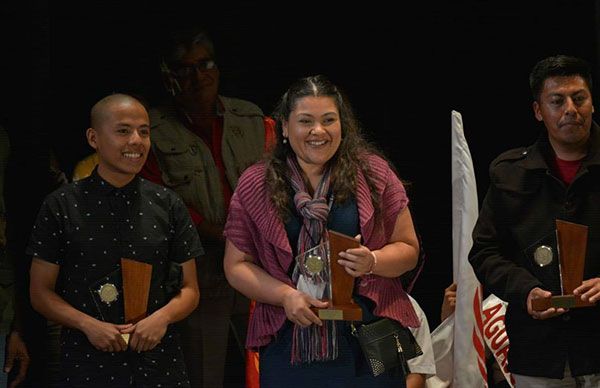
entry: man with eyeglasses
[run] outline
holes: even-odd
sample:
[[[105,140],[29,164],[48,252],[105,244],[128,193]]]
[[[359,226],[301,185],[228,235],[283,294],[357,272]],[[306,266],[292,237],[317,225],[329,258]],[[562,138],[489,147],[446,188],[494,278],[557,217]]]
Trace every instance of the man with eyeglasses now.
[[[200,27],[180,29],[171,35],[160,64],[165,87],[170,96],[168,103],[150,110],[152,130],[152,149],[141,175],[149,180],[166,185],[178,193],[186,204],[201,237],[206,254],[198,259],[198,277],[201,299],[198,307],[181,325],[184,355],[192,387],[223,387],[225,365],[231,328],[240,351],[242,363],[248,316],[249,301],[229,286],[223,271],[224,240],[222,233],[230,199],[240,174],[250,165],[260,159],[269,144],[275,140],[274,121],[264,115],[260,108],[251,102],[219,95],[220,73],[211,39]]]

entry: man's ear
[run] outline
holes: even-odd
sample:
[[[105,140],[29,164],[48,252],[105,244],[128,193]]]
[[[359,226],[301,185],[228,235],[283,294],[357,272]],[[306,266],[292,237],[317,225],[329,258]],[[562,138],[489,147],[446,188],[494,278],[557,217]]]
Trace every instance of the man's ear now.
[[[534,101],[532,105],[532,106],[536,119],[541,122],[543,119],[540,108],[539,103],[536,101]]]
[[[97,150],[97,134],[96,130],[90,127],[86,131],[86,137],[89,145],[96,150]]]

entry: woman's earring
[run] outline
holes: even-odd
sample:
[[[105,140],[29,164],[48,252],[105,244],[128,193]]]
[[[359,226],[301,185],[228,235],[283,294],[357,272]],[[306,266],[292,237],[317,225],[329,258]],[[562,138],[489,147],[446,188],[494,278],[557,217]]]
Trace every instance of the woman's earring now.
[[[282,144],[287,144],[288,141],[286,137],[284,137],[282,141],[284,143]]]

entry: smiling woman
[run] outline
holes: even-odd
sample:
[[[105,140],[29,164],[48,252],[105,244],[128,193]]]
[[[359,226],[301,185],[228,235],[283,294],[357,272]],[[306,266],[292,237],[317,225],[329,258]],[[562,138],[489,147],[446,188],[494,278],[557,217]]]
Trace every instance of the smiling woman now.
[[[267,160],[253,165],[241,176],[231,202],[225,233],[227,241],[224,263],[225,273],[232,286],[257,302],[249,325],[247,347],[260,350],[260,387],[304,387],[314,385],[334,387],[403,387],[405,378],[401,373],[372,376],[348,322],[321,320],[310,308],[327,308],[316,287],[311,287],[302,265],[294,257],[325,242],[327,229],[356,237],[359,246],[339,253],[339,263],[355,280],[353,299],[362,308],[363,323],[388,317],[410,327],[419,327],[419,321],[399,278],[417,265],[419,247],[404,187],[389,163],[361,137],[358,124],[348,102],[336,86],[321,75],[297,80],[282,97],[275,111],[277,143]]]
[[[335,154],[341,143],[341,125],[337,107],[333,98],[329,97],[315,96],[317,97],[306,97],[299,100],[296,105],[296,109],[290,114],[289,120],[283,119],[283,137],[288,139],[291,147],[296,155],[297,160],[310,182],[312,188],[316,187],[325,169],[326,164]]]

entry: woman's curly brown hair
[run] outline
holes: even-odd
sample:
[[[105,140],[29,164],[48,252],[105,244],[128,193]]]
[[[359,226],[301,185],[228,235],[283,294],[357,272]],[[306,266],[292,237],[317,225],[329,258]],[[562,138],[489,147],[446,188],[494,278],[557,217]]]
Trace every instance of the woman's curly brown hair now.
[[[329,162],[332,168],[331,181],[331,186],[336,202],[343,203],[356,194],[357,176],[359,169],[363,172],[370,190],[372,201],[376,211],[376,216],[380,214],[380,200],[371,177],[369,166],[364,161],[364,157],[368,154],[376,154],[384,157],[361,136],[360,126],[347,99],[339,89],[323,75],[317,75],[302,78],[292,84],[288,90],[282,97],[275,109],[273,114],[276,124],[277,143],[266,163],[266,180],[272,199],[280,217],[284,221],[288,219],[291,199],[293,194],[288,179],[289,173],[286,158],[295,155],[289,143],[283,143],[283,134],[282,123],[288,121],[291,113],[295,108],[298,100],[307,97],[329,97],[334,100],[340,116],[342,136],[341,143],[336,153]]]

